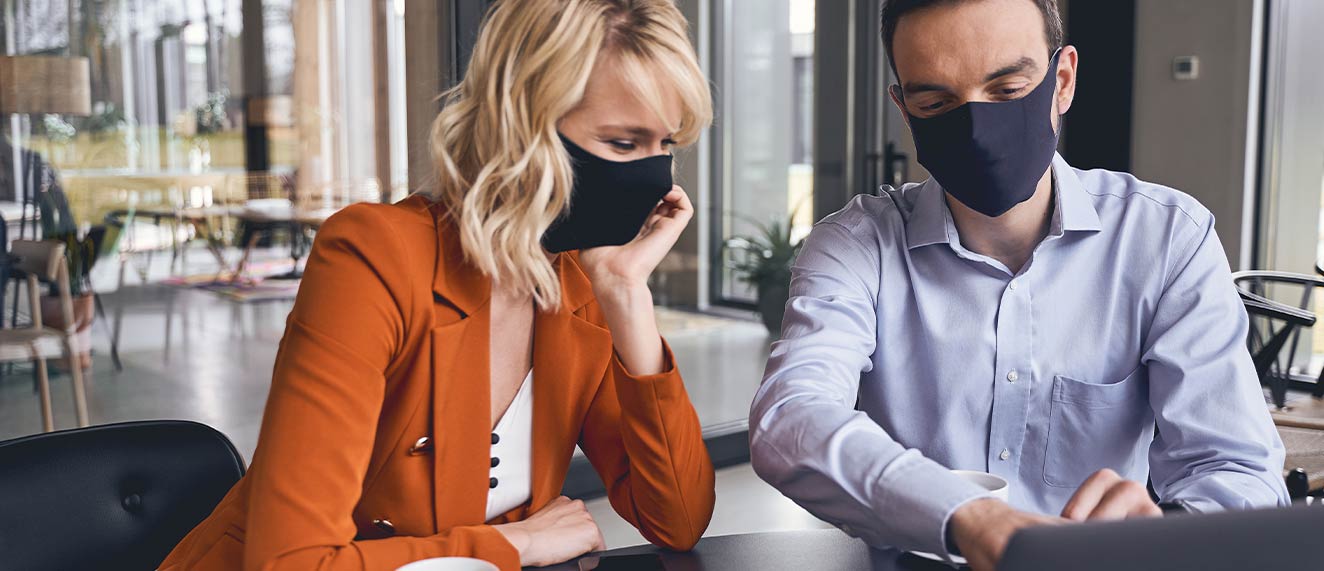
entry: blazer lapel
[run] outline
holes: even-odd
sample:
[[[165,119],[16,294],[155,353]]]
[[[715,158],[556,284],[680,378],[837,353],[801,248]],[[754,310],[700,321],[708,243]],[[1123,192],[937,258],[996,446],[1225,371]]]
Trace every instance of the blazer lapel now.
[[[466,264],[453,227],[440,206],[432,206],[437,229],[438,248],[432,286],[434,297],[434,326],[431,332],[432,366],[432,426],[434,447],[433,492],[435,522],[438,530],[482,523],[485,519],[491,442],[489,348],[491,283],[481,272]]]
[[[572,254],[561,254],[554,262],[562,283],[563,305],[558,312],[539,312],[535,317],[533,368],[535,380],[534,388],[532,484],[530,509],[541,507],[560,494],[585,414],[609,363],[612,342],[609,330],[585,320],[586,307],[593,299],[591,287]]]
[[[490,315],[491,281],[465,262],[455,230],[440,205],[432,208],[438,232],[437,262],[432,285],[437,304],[453,309],[458,318],[453,320],[439,316],[431,334],[433,366],[434,508],[437,530],[485,522],[490,452]],[[576,253],[561,253],[553,262],[561,281],[563,304],[558,312],[537,312],[534,325],[534,398],[530,505],[520,517],[527,517],[529,509],[541,507],[560,494],[584,416],[610,361],[612,346],[610,331],[585,319],[586,308],[593,300],[591,284],[579,265]]]

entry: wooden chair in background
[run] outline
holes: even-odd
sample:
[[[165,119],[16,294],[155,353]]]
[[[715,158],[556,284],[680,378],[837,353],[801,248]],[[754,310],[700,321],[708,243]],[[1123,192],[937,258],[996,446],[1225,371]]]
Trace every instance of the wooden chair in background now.
[[[30,326],[0,329],[0,362],[34,361],[37,371],[43,432],[54,431],[54,423],[46,359],[68,357],[70,366],[78,426],[83,427],[89,424],[82,370],[79,364],[75,320],[67,319],[69,329],[60,329],[44,326],[40,300],[43,282],[54,284],[62,312],[66,315],[73,315],[73,309],[64,244],[57,241],[16,240],[10,245],[11,266],[24,274],[32,319]]]

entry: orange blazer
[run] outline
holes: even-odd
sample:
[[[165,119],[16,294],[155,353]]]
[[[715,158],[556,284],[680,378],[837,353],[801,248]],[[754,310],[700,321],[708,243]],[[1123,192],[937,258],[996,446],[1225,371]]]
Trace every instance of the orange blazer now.
[[[411,561],[438,556],[470,556],[491,561],[505,571],[520,568],[518,553],[491,524],[522,520],[558,496],[577,443],[605,482],[612,507],[656,545],[681,550],[692,548],[708,524],[714,506],[714,476],[698,420],[667,346],[665,373],[632,376],[616,357],[608,329],[575,253],[560,254],[554,262],[563,286],[563,306],[559,312],[538,312],[534,326],[534,394],[531,502],[485,523],[490,451],[489,322],[490,281],[463,260],[457,236],[440,207],[417,195],[394,205],[353,205],[329,219],[319,232],[277,356],[258,445],[248,473],[162,563],[161,570],[392,570]]]

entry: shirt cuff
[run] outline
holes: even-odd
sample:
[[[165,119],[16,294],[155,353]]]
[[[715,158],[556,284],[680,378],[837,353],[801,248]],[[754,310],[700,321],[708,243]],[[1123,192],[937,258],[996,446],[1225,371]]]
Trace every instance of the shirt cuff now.
[[[948,528],[952,515],[961,507],[974,500],[993,497],[989,491],[954,474],[947,468],[921,455],[918,451],[909,450],[897,458],[883,475],[879,485],[885,486],[881,513],[905,514],[907,521],[903,534],[918,543],[916,549],[936,554],[950,562],[953,554],[948,547]]]

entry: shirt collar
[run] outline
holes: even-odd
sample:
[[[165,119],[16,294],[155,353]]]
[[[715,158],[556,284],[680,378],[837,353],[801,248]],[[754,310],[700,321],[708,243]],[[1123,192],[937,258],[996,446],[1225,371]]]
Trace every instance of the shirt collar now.
[[[939,243],[959,244],[959,237],[941,186],[932,177],[912,191],[918,193],[914,201],[914,207],[906,224],[908,250]],[[1066,232],[1093,232],[1101,230],[1098,214],[1075,172],[1056,152],[1051,166],[1056,186],[1054,197],[1056,204],[1050,228],[1050,234],[1059,236]]]
[[[1098,215],[1090,196],[1085,190],[1074,169],[1059,155],[1055,154],[1052,167],[1057,184],[1057,208],[1054,215],[1055,233],[1082,231],[1087,232],[1096,232],[1102,229]]]

